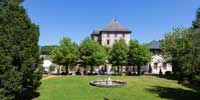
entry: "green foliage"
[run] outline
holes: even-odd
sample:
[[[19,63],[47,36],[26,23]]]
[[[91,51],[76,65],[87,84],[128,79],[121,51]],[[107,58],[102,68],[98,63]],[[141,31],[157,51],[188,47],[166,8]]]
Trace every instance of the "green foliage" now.
[[[195,29],[199,29],[200,27],[200,8],[198,8],[196,14],[196,19],[197,20],[193,21],[193,28]]]
[[[196,21],[195,19],[194,23],[196,24],[193,24],[194,33],[192,37],[194,41],[194,51],[195,49],[194,53],[195,51],[194,55],[196,59],[195,60],[195,65],[194,63],[195,69],[195,74],[197,74],[197,76],[200,72],[200,59],[199,61],[200,57],[200,7],[197,11]]]
[[[60,41],[60,45],[53,50],[51,54],[51,58],[53,59],[53,62],[63,66],[67,67],[66,69],[66,73],[68,73],[68,69],[69,65],[73,65],[79,58],[79,56],[78,45],[73,42],[72,42],[70,38],[64,37],[66,38],[64,38]]]
[[[194,83],[198,83],[199,86],[200,84],[200,73],[199,75],[200,71],[200,59],[199,61],[200,57],[200,8],[197,10],[196,19],[193,23],[193,28],[192,26],[193,31],[194,31],[192,35],[192,39],[194,43],[194,44],[193,50],[194,49],[193,53],[194,51],[193,56],[194,60],[193,61],[193,67],[192,78],[192,82]]]
[[[36,71],[38,64],[39,55],[38,51],[39,27],[34,24],[31,21],[27,15],[25,9],[19,4],[23,1],[21,0],[4,0],[4,3],[1,5],[0,10],[0,64],[1,62],[0,69],[0,98],[1,100],[5,100],[18,99],[22,92],[28,90],[35,90],[40,84],[41,73],[38,71]]]
[[[187,86],[191,83],[187,80],[183,80],[181,83],[183,84],[181,85]]]
[[[173,70],[174,74],[178,77],[180,81],[184,79],[184,77],[190,75],[194,70],[194,51],[194,47],[193,40],[191,36],[191,33],[194,32],[190,29],[180,28],[176,28],[170,33],[166,34],[164,40],[163,39],[162,44],[163,50],[165,55],[167,55],[169,59],[168,60],[172,65]]]
[[[53,50],[58,46],[54,45],[51,45],[53,46],[42,46],[40,49],[40,54],[45,55],[50,55]]]
[[[199,85],[200,81],[200,74],[198,75],[193,75],[192,80],[192,82],[197,83],[198,83],[199,86],[200,84]]]
[[[50,66],[49,69],[50,72],[55,71],[55,66]]]
[[[81,59],[83,60],[85,64],[90,65],[91,65],[91,74],[93,70],[93,66],[96,65],[100,65],[104,63],[106,55],[106,51],[105,50],[99,43],[95,41],[90,38],[85,38],[81,43],[79,48]]]
[[[138,67],[137,70],[138,68],[138,74],[140,74],[140,66],[147,64],[151,59],[152,55],[152,54],[149,50],[148,46],[143,44],[138,44],[140,43],[136,40],[131,40],[130,43],[130,45],[128,53],[129,57],[128,55],[129,60],[128,58],[130,64],[134,65]]]
[[[110,53],[109,54],[109,60],[113,65],[118,67],[118,72],[119,70],[119,66],[123,66],[127,64],[127,62],[128,54],[127,56],[128,48],[124,40],[122,39],[119,40],[119,41],[115,43],[111,49]]]
[[[123,72],[121,71],[117,72],[115,72],[115,75],[118,76],[123,76]]]

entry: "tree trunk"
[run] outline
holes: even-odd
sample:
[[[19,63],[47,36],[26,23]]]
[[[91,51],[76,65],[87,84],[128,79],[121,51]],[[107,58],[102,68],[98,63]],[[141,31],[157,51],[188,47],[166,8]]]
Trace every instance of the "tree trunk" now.
[[[173,61],[172,62],[172,71],[175,77],[177,73],[176,72],[180,71],[178,67],[178,66],[177,62]]]
[[[121,71],[120,70],[120,67],[118,65],[117,67],[117,72]]]
[[[91,64],[91,71],[90,72],[92,76],[93,74],[93,66]]]
[[[141,70],[140,66],[137,66],[137,71],[139,76],[140,74],[140,68]]]
[[[135,72],[135,66],[132,66],[132,72],[136,73]]]
[[[123,66],[121,66],[121,73],[123,70]]]
[[[60,64],[57,69],[57,74],[60,74]]]
[[[65,68],[65,73],[68,74],[69,74],[69,65],[66,65]]]

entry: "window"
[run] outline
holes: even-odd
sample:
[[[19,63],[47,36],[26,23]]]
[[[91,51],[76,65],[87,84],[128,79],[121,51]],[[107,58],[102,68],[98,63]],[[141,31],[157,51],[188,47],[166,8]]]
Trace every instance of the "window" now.
[[[123,33],[123,37],[125,37],[125,33]]]
[[[110,43],[110,40],[107,40],[107,45],[111,44]]]
[[[107,33],[107,37],[109,37],[109,33]]]
[[[117,33],[115,33],[115,37],[117,37]]]
[[[167,65],[165,62],[163,65],[163,69],[166,69]]]
[[[154,69],[157,69],[158,65],[158,63],[154,63]]]
[[[116,38],[114,41],[117,42]]]

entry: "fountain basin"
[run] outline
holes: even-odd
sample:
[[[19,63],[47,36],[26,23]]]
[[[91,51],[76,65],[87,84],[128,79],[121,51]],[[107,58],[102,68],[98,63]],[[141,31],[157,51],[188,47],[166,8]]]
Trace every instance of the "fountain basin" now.
[[[90,81],[90,85],[99,87],[112,88],[120,87],[125,86],[128,84],[126,81],[118,80],[92,80],[94,81]]]

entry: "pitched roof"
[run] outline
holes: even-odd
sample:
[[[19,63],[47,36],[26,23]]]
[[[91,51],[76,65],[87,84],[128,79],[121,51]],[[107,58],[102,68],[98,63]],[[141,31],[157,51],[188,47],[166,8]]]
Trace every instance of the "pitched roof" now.
[[[159,41],[155,41],[155,40],[149,43],[149,48],[152,49],[161,49],[161,45]]]
[[[101,30],[102,31],[121,31],[119,32],[123,31],[128,32],[132,32],[127,28],[123,27],[116,19],[114,19],[108,24],[109,25]]]

